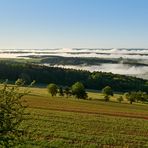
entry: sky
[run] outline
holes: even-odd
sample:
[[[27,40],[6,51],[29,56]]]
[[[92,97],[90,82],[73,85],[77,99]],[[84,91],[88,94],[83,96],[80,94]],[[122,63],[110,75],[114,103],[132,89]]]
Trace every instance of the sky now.
[[[7,49],[11,48],[17,49],[17,48],[21,49],[48,48],[148,48],[148,0],[0,0],[0,49]]]

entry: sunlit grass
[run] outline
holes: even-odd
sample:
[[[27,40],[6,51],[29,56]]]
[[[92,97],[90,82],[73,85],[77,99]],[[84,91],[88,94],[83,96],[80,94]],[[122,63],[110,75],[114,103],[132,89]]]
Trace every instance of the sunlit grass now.
[[[148,147],[148,104],[130,104],[126,102],[120,103],[117,102],[116,99],[120,94],[115,94],[115,96],[111,98],[111,102],[103,102],[103,94],[98,92],[88,92],[89,98],[88,100],[83,100],[72,97],[67,98],[58,96],[54,97],[51,97],[46,88],[37,88],[33,87],[28,89],[31,91],[30,95],[24,97],[25,103],[28,106],[27,111],[31,114],[28,116],[28,120],[24,121],[23,126],[28,126],[33,135],[31,140],[26,141],[27,144],[20,146],[26,148],[46,148],[50,147],[59,148],[77,148],[75,147],[81,148],[85,147],[92,148],[144,148]],[[23,87],[22,90],[27,89]]]

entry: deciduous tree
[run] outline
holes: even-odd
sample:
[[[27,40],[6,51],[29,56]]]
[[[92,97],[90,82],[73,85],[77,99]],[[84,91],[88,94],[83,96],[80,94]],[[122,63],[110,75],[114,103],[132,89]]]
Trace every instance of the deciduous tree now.
[[[47,86],[48,92],[53,96],[51,97],[56,96],[57,92],[58,92],[58,88],[56,84],[52,83]]]
[[[87,98],[87,94],[85,90],[84,85],[80,82],[76,82],[76,83],[72,85],[71,90],[72,88],[72,93],[75,97],[76,95],[76,98],[81,99],[86,99]]]
[[[25,109],[26,108],[23,104],[23,102],[22,98],[29,93],[28,89],[23,91],[22,89],[20,90],[21,81],[18,80],[19,84],[11,86],[7,85],[7,83],[4,83],[2,87],[0,89],[0,147],[8,148],[12,148],[16,146],[16,147],[20,144],[24,142],[23,139],[23,138],[27,132],[25,129],[21,128],[22,121],[23,122],[26,118],[26,114],[27,116]]]

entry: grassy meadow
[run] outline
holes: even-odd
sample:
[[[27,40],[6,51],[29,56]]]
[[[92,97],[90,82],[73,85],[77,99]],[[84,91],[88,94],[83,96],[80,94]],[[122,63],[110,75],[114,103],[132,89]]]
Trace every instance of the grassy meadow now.
[[[29,126],[30,131],[33,131],[33,135],[32,140],[28,140],[25,145],[20,147],[29,148],[51,148],[74,148],[111,148],[148,148],[148,104],[130,104],[125,101],[122,103],[115,102],[115,98],[119,96],[117,94],[113,97],[111,102],[106,102],[102,101],[103,97],[101,93],[90,92],[88,93],[90,100],[79,100],[74,98],[58,97],[51,97],[47,92],[46,88],[30,88],[31,94],[25,97],[26,102],[28,106],[28,111],[30,115],[27,121],[25,121],[23,126]]]

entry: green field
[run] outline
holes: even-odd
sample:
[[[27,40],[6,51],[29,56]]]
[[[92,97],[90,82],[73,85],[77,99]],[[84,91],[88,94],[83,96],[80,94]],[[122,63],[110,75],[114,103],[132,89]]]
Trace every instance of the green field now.
[[[79,100],[74,98],[50,97],[45,88],[31,88],[31,94],[24,98],[27,102],[28,106],[28,110],[31,114],[29,120],[25,121],[24,126],[29,125],[31,130],[33,131],[33,140],[27,142],[24,147],[30,148],[34,147],[41,148],[46,148],[51,147],[56,148],[68,148],[75,147],[81,148],[85,147],[90,148],[123,148],[148,148],[148,104],[130,104],[125,101],[122,103],[113,102],[118,95],[112,98],[112,102],[105,102],[100,100],[103,98],[102,94],[98,93],[89,92],[89,97],[91,97],[91,100]]]

